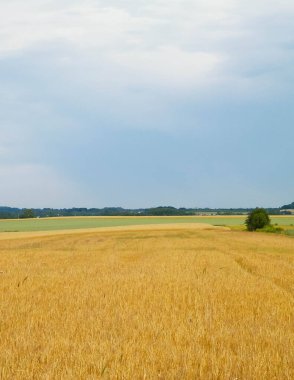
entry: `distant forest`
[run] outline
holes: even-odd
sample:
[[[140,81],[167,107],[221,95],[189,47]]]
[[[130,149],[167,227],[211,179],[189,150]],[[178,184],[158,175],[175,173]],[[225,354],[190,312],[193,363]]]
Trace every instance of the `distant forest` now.
[[[248,208],[213,209],[209,208],[177,208],[170,206],[162,206],[153,208],[131,209],[126,209],[119,207],[106,207],[101,209],[95,208],[73,208],[55,209],[51,208],[35,209],[26,209],[6,207],[0,207],[0,219],[12,219],[34,217],[38,217],[42,218],[47,217],[70,216],[180,216],[203,215],[236,215],[249,213],[252,209]],[[291,204],[283,206],[279,208],[267,208],[268,213],[272,215],[283,214],[290,214],[289,209],[294,209],[294,201]]]

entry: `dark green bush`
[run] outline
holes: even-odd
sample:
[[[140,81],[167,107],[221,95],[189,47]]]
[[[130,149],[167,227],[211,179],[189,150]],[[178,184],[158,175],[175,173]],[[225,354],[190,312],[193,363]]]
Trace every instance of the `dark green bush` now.
[[[268,214],[266,210],[262,208],[256,208],[250,212],[245,222],[248,231],[254,231],[258,229],[261,229],[265,227],[270,225],[270,219]]]

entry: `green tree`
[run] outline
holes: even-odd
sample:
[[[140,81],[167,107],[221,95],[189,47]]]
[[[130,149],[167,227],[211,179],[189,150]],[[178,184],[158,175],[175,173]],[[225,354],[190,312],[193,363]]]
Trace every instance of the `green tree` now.
[[[24,219],[27,218],[34,218],[35,216],[34,211],[31,209],[24,209],[20,215],[20,218]]]
[[[256,208],[250,212],[245,222],[248,231],[254,231],[258,229],[263,228],[269,225],[270,225],[270,219],[268,214],[266,210],[262,208]]]

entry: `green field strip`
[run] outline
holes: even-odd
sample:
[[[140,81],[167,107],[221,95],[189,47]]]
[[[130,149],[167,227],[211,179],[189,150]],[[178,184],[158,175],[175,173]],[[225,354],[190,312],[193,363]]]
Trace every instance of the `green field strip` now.
[[[22,220],[0,220],[0,232],[17,232],[40,231],[47,231],[90,228],[110,227],[134,225],[157,224],[184,223],[206,223],[214,225],[229,226],[233,226],[244,225],[245,218],[244,216],[236,217],[223,217],[219,216],[211,217],[201,217],[197,216],[197,217],[129,217],[99,217],[95,218],[91,217],[77,218],[34,219]],[[294,216],[289,217],[271,217],[272,223],[285,226],[290,226],[294,224]]]

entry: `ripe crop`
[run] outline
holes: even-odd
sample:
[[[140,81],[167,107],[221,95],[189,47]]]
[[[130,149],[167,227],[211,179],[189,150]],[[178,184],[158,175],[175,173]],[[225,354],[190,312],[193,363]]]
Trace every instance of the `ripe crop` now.
[[[0,379],[206,379],[294,379],[294,239],[289,237],[267,234],[183,228],[153,228],[94,232],[0,240],[0,290],[1,304]]]

